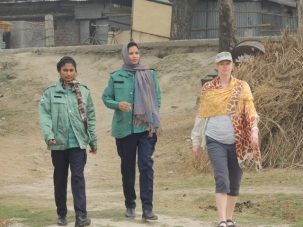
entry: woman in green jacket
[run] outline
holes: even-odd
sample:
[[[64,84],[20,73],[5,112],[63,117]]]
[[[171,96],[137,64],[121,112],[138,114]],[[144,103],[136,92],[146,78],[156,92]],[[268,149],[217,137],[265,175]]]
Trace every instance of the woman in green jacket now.
[[[122,51],[122,55],[124,63],[121,69],[111,73],[108,84],[103,93],[102,99],[105,105],[109,108],[114,109],[114,114],[112,124],[112,134],[116,139],[117,151],[121,159],[121,170],[126,209],[125,216],[131,218],[135,218],[136,199],[136,195],[134,187],[135,181],[136,155],[138,154],[138,165],[140,173],[140,196],[142,204],[142,218],[149,220],[156,220],[157,218],[153,211],[153,161],[152,157],[157,139],[157,131],[160,127],[159,112],[161,98],[159,85],[155,71],[148,68],[140,62],[140,56],[138,46],[135,42],[131,42],[123,46]]]
[[[64,56],[57,64],[57,70],[60,76],[59,81],[45,90],[41,98],[39,109],[40,123],[46,144],[51,152],[52,161],[54,168],[53,180],[54,180],[55,199],[58,217],[57,224],[61,226],[67,225],[67,208],[66,203],[68,171],[70,165],[71,172],[71,183],[76,219],[75,226],[85,226],[90,225],[90,220],[87,216],[84,170],[87,158],[86,149],[87,145],[90,145],[90,153],[97,153],[97,139],[95,131],[95,114],[92,99],[88,88],[75,80],[76,74],[76,63],[72,57]]]

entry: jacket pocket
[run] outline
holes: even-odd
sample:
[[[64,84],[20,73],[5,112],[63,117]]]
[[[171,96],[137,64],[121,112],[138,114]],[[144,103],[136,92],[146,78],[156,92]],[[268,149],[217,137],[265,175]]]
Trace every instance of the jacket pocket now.
[[[129,94],[128,93],[129,87],[128,87],[129,85],[123,81],[114,81],[114,90],[115,100],[119,102],[120,101],[128,101],[129,97],[128,98]]]

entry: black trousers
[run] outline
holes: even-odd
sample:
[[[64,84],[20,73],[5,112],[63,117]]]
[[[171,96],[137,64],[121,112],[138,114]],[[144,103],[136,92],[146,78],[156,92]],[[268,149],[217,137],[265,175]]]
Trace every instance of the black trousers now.
[[[52,150],[51,154],[52,158],[52,162],[54,167],[53,179],[54,183],[54,189],[55,199],[57,210],[57,214],[60,216],[66,216],[67,212],[67,208],[66,204],[67,198],[67,191],[68,171],[70,165],[71,177],[71,187],[73,196],[74,208],[76,216],[77,217],[81,216],[82,217],[87,215],[86,206],[85,177],[84,179],[84,167],[86,163],[87,157],[86,150],[78,148],[72,148],[65,150]]]
[[[153,210],[153,173],[154,175],[153,166],[153,160],[152,156],[155,149],[155,145],[157,141],[157,135],[150,137],[147,132],[141,133],[135,133],[120,139],[116,138],[116,144],[118,153],[121,159],[121,170],[123,186],[123,190],[125,199],[125,206],[128,208],[135,208],[136,206],[135,178],[136,160],[136,155],[138,152],[138,166],[140,174],[139,180],[140,188],[140,197],[142,205],[143,210]]]

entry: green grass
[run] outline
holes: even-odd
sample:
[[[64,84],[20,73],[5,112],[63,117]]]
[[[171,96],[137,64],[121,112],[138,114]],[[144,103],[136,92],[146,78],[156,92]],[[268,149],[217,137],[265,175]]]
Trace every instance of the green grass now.
[[[16,79],[16,75],[11,72],[12,71],[6,70],[4,72],[3,70],[0,74],[0,81],[3,82],[8,82],[12,80]]]
[[[275,170],[267,170],[262,173],[257,173],[251,172],[245,173],[242,186],[243,193],[240,195],[238,208],[235,213],[235,220],[242,226],[249,226],[253,223],[267,225],[291,224],[298,227],[303,227],[303,195],[298,191],[302,188],[299,183],[302,171],[294,170],[273,169]],[[185,177],[181,175],[175,175],[169,178],[163,179],[156,179],[154,199],[155,213],[162,214],[182,218],[187,218],[215,223],[217,222],[217,213],[215,205],[214,192],[214,184],[212,174],[203,174],[199,175]],[[0,219],[11,219],[16,218],[21,222],[30,226],[47,226],[55,223],[56,217],[54,204],[50,207],[46,205],[54,202],[49,200],[32,201],[32,197],[10,197],[6,196],[0,199]],[[121,203],[121,209],[110,209],[102,210],[102,206],[100,206],[100,211],[88,211],[91,218],[95,218],[108,219],[118,223],[124,220],[123,214],[124,210]],[[279,189],[279,185],[286,187],[294,188],[294,192],[288,191],[284,193],[278,193],[274,191]],[[68,218],[69,222],[74,222],[74,213],[70,210]],[[138,205],[140,204],[138,199]]]
[[[15,220],[15,219],[19,222],[21,222],[28,225],[32,227],[39,227],[48,225],[53,224],[56,217],[53,210],[40,209],[36,208],[28,208],[12,205],[1,205],[0,210],[0,218],[3,219],[11,219]]]

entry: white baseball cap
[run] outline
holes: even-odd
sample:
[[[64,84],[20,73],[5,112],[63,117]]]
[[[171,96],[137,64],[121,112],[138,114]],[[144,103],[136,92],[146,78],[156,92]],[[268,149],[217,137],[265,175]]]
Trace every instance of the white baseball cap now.
[[[215,57],[215,63],[218,63],[224,60],[227,60],[232,62],[233,61],[232,56],[230,52],[222,52],[218,53]]]

